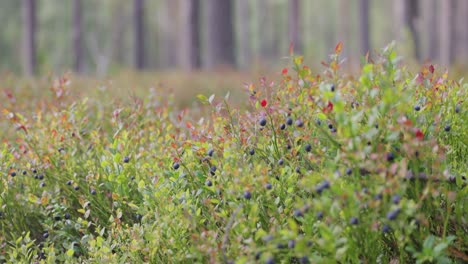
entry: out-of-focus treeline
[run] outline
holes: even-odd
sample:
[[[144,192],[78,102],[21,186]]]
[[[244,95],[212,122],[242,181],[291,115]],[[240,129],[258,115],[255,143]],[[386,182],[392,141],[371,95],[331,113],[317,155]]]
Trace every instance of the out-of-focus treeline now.
[[[448,66],[454,64],[466,67],[468,60],[468,0],[231,0],[18,0],[0,1],[0,71],[29,75],[72,70],[79,73],[103,75],[121,69],[133,68],[137,70],[179,70],[214,69],[220,67],[247,70],[260,66],[270,68],[282,63],[281,58],[288,55],[290,43],[294,43],[294,52],[303,54],[308,63],[319,63],[341,40],[348,65],[357,65],[365,54],[381,48],[393,40],[398,41],[401,54],[408,58],[421,62],[432,61]]]

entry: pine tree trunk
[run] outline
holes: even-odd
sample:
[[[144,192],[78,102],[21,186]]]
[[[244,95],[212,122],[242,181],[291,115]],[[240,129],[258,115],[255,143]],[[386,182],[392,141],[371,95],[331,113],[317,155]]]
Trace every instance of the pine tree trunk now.
[[[455,62],[462,64],[467,65],[468,55],[468,27],[467,29],[468,23],[468,0],[458,0],[456,4],[457,4],[456,12],[454,17],[455,19],[454,23],[455,33],[453,42],[456,44],[454,51]]]
[[[361,55],[365,55],[366,53],[370,52],[370,48],[369,27],[369,0],[360,0],[359,4],[361,5],[359,6],[360,12],[360,19],[359,23],[360,31],[360,51]]]
[[[346,59],[351,60],[350,56],[352,55],[349,52],[351,43],[350,42],[349,34],[350,30],[349,8],[350,8],[349,4],[349,0],[340,0],[339,4],[338,13],[338,21],[337,40],[338,42],[342,42],[343,44],[342,56],[348,58]]]
[[[83,62],[82,39],[82,0],[74,0],[73,5],[73,49],[74,53],[73,68],[75,72],[80,73],[83,71]]]
[[[207,46],[206,62],[205,67],[208,68],[213,68],[220,65],[229,66],[235,66],[234,48],[235,46],[234,41],[233,18],[233,5],[231,0],[205,0],[205,7],[207,16],[208,24],[206,29],[207,31],[208,40],[206,44]]]
[[[178,24],[179,28],[177,36],[178,36],[178,46],[179,46],[177,55],[178,57],[178,63],[181,68],[187,70],[191,70],[200,66],[199,53],[199,1],[197,0],[190,1],[184,0],[179,0],[179,11],[180,13],[179,18],[180,20]]]
[[[288,15],[289,24],[288,22],[289,28],[289,36],[290,44],[291,42],[294,46],[294,51],[297,55],[302,53],[302,49],[299,34],[300,8],[300,4],[299,0],[289,0],[289,17]]]
[[[440,23],[439,42],[439,46],[440,62],[445,66],[449,66],[451,62],[450,60],[451,56],[450,54],[451,42],[451,28],[452,4],[452,0],[445,0],[440,2],[440,17],[439,25]]]
[[[22,8],[23,30],[23,72],[28,76],[33,76],[36,72],[36,0],[22,0]]]
[[[134,23],[134,61],[136,69],[141,70],[144,68],[144,58],[145,54],[144,49],[144,0],[134,0],[134,13],[133,17]]]
[[[238,63],[241,68],[246,68],[250,65],[251,61],[252,52],[251,48],[250,33],[251,33],[250,26],[250,14],[251,16],[249,0],[236,0],[237,8],[237,18],[238,20],[236,24],[239,27],[236,29],[238,36],[237,34],[238,40],[238,49],[237,47],[238,55]]]
[[[434,61],[439,59],[438,53],[439,49],[438,44],[439,44],[438,35],[438,9],[437,4],[438,0],[428,0],[428,4],[427,9],[428,7],[427,23],[426,27],[428,36],[427,41],[429,46],[428,49],[428,54],[427,58]],[[466,0],[461,0],[464,1]]]

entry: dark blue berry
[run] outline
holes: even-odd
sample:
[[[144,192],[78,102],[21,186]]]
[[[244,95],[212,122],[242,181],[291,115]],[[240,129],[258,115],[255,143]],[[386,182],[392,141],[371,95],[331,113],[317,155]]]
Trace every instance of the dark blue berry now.
[[[392,201],[394,204],[398,204],[400,202],[401,198],[401,196],[397,194],[396,194],[392,197]]]
[[[38,177],[38,179],[43,180],[44,178],[44,174],[39,174]]]
[[[46,240],[49,236],[49,233],[47,232],[46,231],[43,235],[43,236]]]
[[[277,246],[278,249],[284,249],[288,246],[282,243],[278,243]]]
[[[392,211],[388,212],[386,216],[388,220],[395,220],[400,212],[400,208],[398,208]]]
[[[255,154],[255,150],[254,149],[250,149],[249,152],[250,155],[254,155]]]
[[[460,105],[457,104],[455,108],[455,112],[458,113],[460,112]]]
[[[68,220],[69,218],[70,220],[70,214],[68,213],[66,213],[64,217],[64,218]]]
[[[304,124],[302,120],[298,119],[297,119],[295,123],[297,127],[303,127]]]
[[[304,256],[300,258],[299,261],[300,264],[309,264],[310,262],[308,257],[306,256]]]
[[[96,195],[97,193],[95,189],[92,189],[90,193],[93,195]]]
[[[130,157],[126,156],[125,156],[123,161],[125,162],[123,163],[128,163],[130,161]]]
[[[310,144],[308,144],[305,146],[305,150],[308,152],[310,152],[312,148]]]
[[[335,86],[333,83],[330,88],[330,89],[333,93],[335,90]]]
[[[22,174],[25,175],[27,175],[27,171],[25,170],[23,170]]]
[[[260,126],[264,126],[268,123],[267,122],[266,118],[261,118],[259,122]]]
[[[74,190],[77,190],[75,191],[79,190],[79,186],[77,184],[75,187],[74,185]]]
[[[265,263],[266,264],[275,264],[275,261],[273,257],[268,257]]]
[[[173,165],[173,169],[175,169],[175,170],[179,169],[180,165],[178,162],[175,162]]]
[[[272,188],[272,187],[271,183],[266,183],[265,186],[266,189],[271,190]]]
[[[450,125],[446,125],[444,128],[445,131],[448,132],[451,130],[451,126]]]
[[[281,157],[278,161],[278,165],[280,165],[280,166],[284,164],[284,161]]]
[[[345,172],[347,175],[351,175],[352,173],[352,169],[351,168],[347,168]]]
[[[66,184],[69,185],[73,184],[72,183],[71,179],[70,181],[69,179]]]
[[[390,152],[386,154],[386,159],[389,163],[390,162],[394,161],[395,157],[395,155],[391,152]]]
[[[383,194],[381,193],[379,193],[375,195],[374,198],[376,200],[382,200],[383,196]]]
[[[245,191],[243,197],[244,195],[244,198],[249,200],[249,198],[250,200],[252,196],[250,192],[249,191]]]
[[[422,108],[418,105],[417,104],[414,108],[415,111],[420,111],[421,109]]]
[[[15,177],[16,176],[16,172],[12,172],[10,173],[11,177]]]
[[[289,240],[288,243],[288,248],[290,248],[290,249],[294,248],[296,244],[295,240]]]
[[[318,126],[321,126],[321,122],[319,118],[318,120],[317,118],[316,123]]]
[[[317,219],[319,220],[323,219],[323,213],[324,212],[320,211],[318,212],[317,213]]]
[[[358,218],[354,217],[353,216],[350,220],[350,224],[353,225],[357,225],[359,223]]]
[[[208,154],[208,156],[212,157],[214,153],[214,149],[210,149],[207,154]]]
[[[36,171],[38,170],[34,169],[31,171],[35,174],[38,172]]]
[[[256,261],[260,260],[261,255],[262,253],[261,252],[257,252],[255,255],[255,260],[258,260]]]
[[[333,124],[329,123],[331,124],[328,124],[328,128],[331,129],[333,129]]]
[[[293,214],[295,215],[293,216],[298,218],[299,217],[303,217],[303,214],[301,210],[299,209],[295,209]]]
[[[286,124],[290,126],[294,123],[293,122],[292,118],[288,117],[286,120]]]
[[[283,130],[287,127],[286,126],[284,123],[280,125],[280,129]]]
[[[40,183],[40,187],[42,187],[42,188],[46,186],[46,183],[42,182]]]
[[[331,186],[330,185],[329,181],[325,180],[321,182],[316,188],[317,193],[321,194],[323,190],[327,189]]]
[[[382,233],[387,233],[391,231],[391,229],[389,225],[385,224],[382,226]]]
[[[212,181],[208,180],[204,183],[209,187],[213,186],[212,185]]]
[[[213,175],[217,170],[217,167],[214,165],[210,167],[210,171]]]

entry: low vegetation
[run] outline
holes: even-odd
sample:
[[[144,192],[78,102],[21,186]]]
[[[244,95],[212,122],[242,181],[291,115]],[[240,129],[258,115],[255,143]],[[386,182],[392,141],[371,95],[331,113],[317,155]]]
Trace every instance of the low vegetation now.
[[[301,57],[291,55],[291,64],[282,70],[279,81],[262,78],[259,82],[244,85],[249,99],[240,107],[231,105],[229,95],[198,94],[199,105],[186,108],[174,107],[174,97],[163,90],[153,89],[124,103],[115,103],[110,90],[99,92],[88,98],[69,95],[67,89],[71,82],[64,78],[53,83],[50,98],[40,101],[27,101],[5,89],[0,127],[4,138],[0,151],[0,262],[143,263],[329,263],[335,261],[342,263],[462,263],[468,261],[468,188],[466,183],[468,131],[466,95],[468,84],[449,79],[446,70],[426,64],[415,75],[407,70],[391,46],[364,64],[358,76],[344,75],[340,69],[341,44],[324,64],[325,71],[319,74],[304,65]]]

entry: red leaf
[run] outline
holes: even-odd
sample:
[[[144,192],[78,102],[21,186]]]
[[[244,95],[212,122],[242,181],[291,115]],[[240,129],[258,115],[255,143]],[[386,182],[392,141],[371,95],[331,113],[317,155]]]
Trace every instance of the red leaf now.
[[[264,107],[266,107],[267,103],[267,102],[264,98],[261,102],[261,106]]]
[[[342,42],[340,42],[336,45],[335,49],[335,53],[338,54],[340,54],[342,50],[342,44],[343,46]]]
[[[430,65],[429,67],[429,71],[431,72],[432,75],[434,73],[434,69],[435,70],[433,65]]]
[[[329,101],[327,106],[323,108],[322,112],[323,111],[325,113],[329,113],[333,111],[333,103]]]
[[[422,131],[420,129],[416,129],[415,131],[415,135],[418,140],[422,140],[424,139],[424,135]]]
[[[321,64],[326,67],[329,67],[329,64],[325,63],[327,62],[321,61]]]

